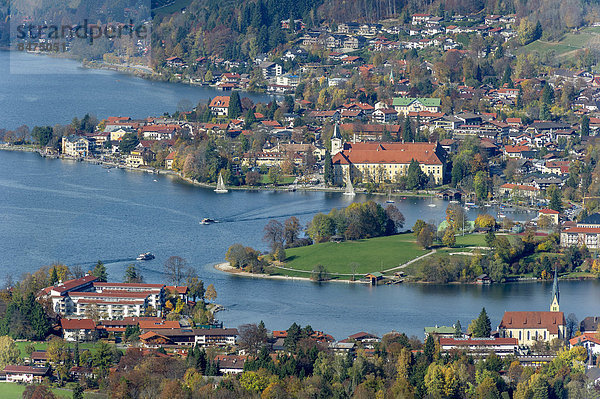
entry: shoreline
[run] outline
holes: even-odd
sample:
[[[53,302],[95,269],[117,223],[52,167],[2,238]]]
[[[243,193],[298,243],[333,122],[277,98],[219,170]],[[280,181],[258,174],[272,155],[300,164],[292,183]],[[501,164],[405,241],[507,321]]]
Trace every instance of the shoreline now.
[[[281,275],[270,275],[262,273],[251,273],[239,270],[231,266],[229,262],[224,262],[213,265],[213,268],[217,270],[231,275],[250,278],[256,278],[277,280],[294,281],[302,281],[316,283],[328,283],[333,282],[351,284],[366,284],[359,281],[343,280],[338,280],[314,281],[307,277],[296,277]]]
[[[7,151],[36,153],[43,158],[56,159],[64,161],[83,162],[90,164],[109,166],[120,170],[161,175],[169,175],[178,178],[187,183],[198,187],[215,189],[217,184],[203,183],[184,176],[179,172],[167,169],[153,168],[135,168],[95,158],[78,158],[60,155],[56,156],[47,156],[42,153],[40,149],[32,146],[17,146],[6,144],[0,144],[0,151]],[[227,190],[236,191],[279,191],[284,192],[303,191],[318,192],[341,193],[345,191],[345,187],[298,186],[292,184],[283,186],[227,186]],[[394,197],[429,198],[436,195],[433,193],[426,193],[401,192],[390,194]],[[380,192],[375,192],[369,193],[365,191],[357,191],[357,194],[376,195],[389,195],[388,193]]]

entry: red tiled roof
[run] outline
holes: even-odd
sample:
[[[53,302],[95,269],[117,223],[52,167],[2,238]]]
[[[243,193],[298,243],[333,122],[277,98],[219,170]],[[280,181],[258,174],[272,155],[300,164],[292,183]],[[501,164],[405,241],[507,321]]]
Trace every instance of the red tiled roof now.
[[[3,369],[3,373],[8,374],[27,374],[40,375],[44,375],[48,373],[49,369],[48,367],[35,367],[31,366],[13,365],[8,365]]]
[[[153,321],[140,320],[139,325],[140,329],[146,330],[155,329],[177,329],[181,328],[179,322],[175,320],[171,321],[167,320]]]
[[[505,151],[508,153],[516,153],[524,151],[530,151],[530,147],[525,145],[506,145],[505,147]]]
[[[580,343],[589,342],[587,341],[592,342],[598,345],[600,345],[600,339],[597,338],[597,333],[595,332],[588,332],[581,335],[570,339],[569,342],[571,346],[574,346]]]
[[[186,286],[167,286],[164,288],[168,291],[175,291],[179,294],[183,294],[183,295],[187,294],[188,290],[188,287]]]
[[[280,330],[278,331],[273,331],[273,337],[276,338],[283,338],[287,337],[287,330]]]
[[[501,184],[500,188],[513,189],[529,191],[538,191],[540,190],[535,187],[526,185],[522,185],[510,183],[506,183],[502,185]]]
[[[600,228],[582,227],[571,227],[573,228],[564,229],[563,232],[568,233],[583,233],[596,234],[600,234]]]
[[[506,311],[498,328],[513,329],[523,329],[544,328],[548,330],[550,334],[558,334],[558,327],[566,325],[565,324],[564,312],[536,311]]]
[[[70,330],[81,329],[94,330],[96,326],[92,319],[61,319],[61,326],[63,330]]]
[[[356,143],[349,145],[350,149],[345,149],[334,156],[333,163],[346,164],[362,164],[369,163],[373,164],[377,163],[390,164],[408,164],[413,160],[426,165],[441,165],[442,161],[438,157],[435,151],[438,143]]]
[[[216,96],[211,100],[210,107],[228,108],[229,106],[230,97],[228,96]]]
[[[135,283],[123,283],[113,282],[115,283],[109,282],[94,282],[94,287],[112,287],[135,288],[156,289],[160,289],[166,286],[163,284],[157,284]]]
[[[61,293],[97,280],[97,276],[89,275],[81,278],[69,280],[59,285],[53,287],[53,289]]]
[[[552,209],[547,209],[548,208],[544,209],[541,209],[540,208],[539,213],[546,214],[557,214],[561,213],[557,211]]]
[[[109,291],[105,290],[104,292],[73,292],[69,293],[70,296],[75,297],[92,297],[100,299],[105,298],[124,298],[145,299],[149,295],[153,295],[157,292],[153,291],[130,292],[124,291]]]

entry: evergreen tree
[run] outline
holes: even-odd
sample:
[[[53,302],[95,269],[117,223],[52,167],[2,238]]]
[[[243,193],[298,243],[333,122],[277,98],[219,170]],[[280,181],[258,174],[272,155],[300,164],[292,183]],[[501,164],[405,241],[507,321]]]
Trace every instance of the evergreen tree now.
[[[561,212],[563,208],[562,203],[562,192],[559,188],[555,187],[553,189],[549,188],[550,193],[550,197],[549,208],[555,210],[559,212]]]
[[[455,323],[455,328],[454,337],[460,338],[462,335],[462,327],[460,321],[461,320],[457,320],[456,325]]]
[[[239,95],[236,91],[233,91],[230,97],[229,104],[228,113],[228,117],[232,119],[238,118],[242,113],[242,108],[241,101]]]
[[[433,360],[435,352],[435,342],[433,338],[432,334],[429,334],[425,342],[424,348],[424,352],[423,352],[426,357],[428,363],[431,363]]]
[[[50,280],[49,282],[52,286],[56,284],[59,280],[56,269],[53,265],[50,276]]]
[[[475,325],[472,332],[473,337],[480,338],[488,338],[491,333],[491,323],[489,318],[484,307],[480,313],[479,317],[475,320]]]
[[[330,153],[327,149],[324,160],[324,179],[326,184],[333,184],[333,169],[332,158]]]
[[[587,115],[583,115],[581,119],[581,136],[589,136],[590,130],[590,125],[589,127],[590,121],[590,120],[588,116]]]
[[[98,281],[102,282],[106,282],[107,280],[107,273],[106,268],[102,261],[99,260],[96,265],[93,271],[92,270],[92,275],[93,275],[98,278]]]
[[[426,184],[428,179],[426,174],[422,171],[418,162],[413,159],[409,165],[406,177],[406,185],[407,189],[412,190],[419,189],[423,188]]]
[[[407,116],[404,120],[403,133],[403,140],[406,142],[410,142],[414,141],[415,138],[413,133],[411,124],[410,117]]]
[[[74,351],[74,355],[73,360],[75,366],[80,366],[80,357],[79,346],[79,342],[77,341],[75,341]]]

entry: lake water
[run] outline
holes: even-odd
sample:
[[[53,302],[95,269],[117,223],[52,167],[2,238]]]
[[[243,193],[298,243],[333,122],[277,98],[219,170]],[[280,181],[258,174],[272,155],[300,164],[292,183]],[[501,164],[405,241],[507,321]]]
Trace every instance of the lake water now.
[[[176,111],[178,103],[183,100],[189,100],[194,106],[200,101],[205,101],[218,95],[227,94],[213,88],[151,81],[113,71],[82,68],[80,63],[76,61],[18,52],[0,51],[0,128],[13,129],[24,124],[31,128],[36,125],[68,124],[76,115],[80,119],[87,113],[96,115],[99,119],[111,116],[129,116],[133,118],[145,118],[149,116],[159,116],[166,112],[172,113]],[[248,97],[255,102],[268,102],[272,97],[267,95],[252,93],[243,93],[241,97]]]
[[[340,339],[362,330],[379,334],[395,330],[422,337],[423,326],[449,324],[459,319],[465,328],[485,305],[496,328],[505,310],[544,310],[549,308],[551,284],[527,283],[485,286],[463,285],[408,285],[374,287],[341,283],[319,284],[308,282],[252,279],[233,276],[214,270],[213,265],[221,261],[229,245],[238,242],[263,249],[262,230],[269,219],[298,216],[304,224],[316,213],[370,198],[383,202],[386,198],[358,195],[352,200],[338,193],[306,192],[234,191],[219,195],[211,190],[192,186],[172,177],[102,168],[98,165],[40,158],[37,154],[0,151],[0,279],[9,274],[15,278],[52,262],[91,267],[99,259],[106,262],[110,280],[121,281],[126,267],[141,252],[152,251],[157,259],[137,264],[148,282],[163,282],[162,265],[169,256],[176,255],[186,258],[207,284],[213,283],[218,291],[217,301],[228,309],[217,316],[229,326],[264,320],[269,329],[284,329],[295,322],[328,332]],[[561,309],[567,314],[573,312],[580,318],[599,313],[600,283],[596,281],[561,282]],[[395,201],[411,226],[417,218],[440,222],[448,202],[434,199],[435,208],[427,207],[431,200],[411,199]],[[205,216],[222,221],[208,226],[198,224]],[[470,220],[476,216],[475,210],[470,212]]]

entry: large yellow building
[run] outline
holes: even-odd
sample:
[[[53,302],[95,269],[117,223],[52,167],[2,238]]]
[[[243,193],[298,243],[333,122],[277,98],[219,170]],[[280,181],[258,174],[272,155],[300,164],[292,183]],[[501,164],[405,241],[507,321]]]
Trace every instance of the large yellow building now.
[[[394,182],[399,177],[407,174],[410,163],[414,160],[418,162],[421,169],[427,176],[432,175],[437,185],[441,184],[444,178],[446,153],[438,143],[399,143],[368,142],[364,143],[345,143],[341,151],[335,153],[332,146],[333,159],[334,183],[343,184],[348,172],[354,181],[381,183],[387,181]]]

